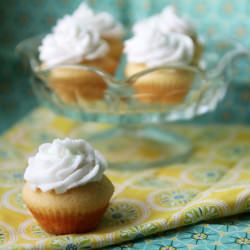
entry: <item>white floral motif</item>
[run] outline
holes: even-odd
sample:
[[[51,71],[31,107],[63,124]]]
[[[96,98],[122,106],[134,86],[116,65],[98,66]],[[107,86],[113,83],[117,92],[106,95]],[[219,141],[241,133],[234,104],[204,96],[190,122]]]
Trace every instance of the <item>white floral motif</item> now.
[[[142,202],[138,200],[132,199],[128,199],[122,198],[124,199],[117,199],[113,201],[105,214],[100,226],[100,230],[102,228],[108,228],[111,230],[118,227],[119,228],[125,226],[137,224],[144,221],[149,215],[149,211],[146,205]]]
[[[177,210],[183,207],[194,198],[198,194],[198,190],[192,189],[179,189],[175,190],[168,191],[162,190],[158,190],[149,194],[148,199],[147,199],[152,208],[158,211],[172,211]]]
[[[19,226],[18,231],[22,236],[24,239],[31,240],[38,240],[46,238],[50,235],[48,234],[41,228],[40,227],[33,219],[30,219],[25,221]]]
[[[238,212],[245,211],[250,211],[250,190],[249,188],[241,192],[238,196],[236,201],[236,205],[235,207]]]
[[[197,222],[206,220],[208,219],[217,218],[221,216],[227,216],[229,211],[228,205],[224,202],[220,200],[210,199],[206,199],[208,200],[200,200],[192,202],[188,204],[180,211],[173,215],[174,216],[170,219],[174,222],[172,222],[175,226],[184,224],[184,225],[188,224],[192,224]]]
[[[8,246],[16,241],[16,234],[14,228],[13,228],[8,224],[1,221],[0,222],[0,245],[3,249],[7,249],[7,245]]]
[[[227,167],[220,165],[216,165],[212,164],[214,165],[205,166],[195,165],[196,166],[191,166],[182,172],[181,177],[182,180],[186,183],[197,186],[210,186],[215,183],[219,181],[227,171],[228,169]]]
[[[10,190],[4,194],[2,200],[3,206],[4,206],[9,209],[18,213],[25,214],[25,215],[29,215],[30,214],[22,200],[21,193],[21,189],[19,188],[21,187]]]

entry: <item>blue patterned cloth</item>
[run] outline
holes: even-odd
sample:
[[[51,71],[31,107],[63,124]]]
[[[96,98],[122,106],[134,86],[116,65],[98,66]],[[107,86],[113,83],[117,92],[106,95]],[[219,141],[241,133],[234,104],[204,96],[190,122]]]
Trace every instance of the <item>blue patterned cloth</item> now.
[[[21,40],[40,33],[47,32],[57,19],[67,13],[71,13],[79,4],[82,0],[59,0],[55,1],[47,0],[10,0],[0,2],[0,20],[1,24],[0,49],[0,134],[12,124],[37,105],[29,84],[29,76],[20,68],[20,64],[14,48]],[[210,1],[192,0],[178,0],[174,1],[164,0],[137,0],[109,0],[95,1],[88,1],[95,9],[109,11],[129,28],[137,20],[155,13],[171,2],[185,15],[192,19],[198,29],[198,33],[208,37],[220,36],[225,38],[234,37],[244,44],[250,44],[250,21],[249,17],[250,7],[250,1],[246,0],[237,1],[233,0]],[[250,217],[246,215],[235,218],[227,219],[207,224],[202,224],[166,233],[120,246],[108,248],[110,250],[126,249],[163,250],[189,249],[202,250],[246,250],[250,249]],[[221,122],[226,123],[250,123],[250,111],[249,107],[250,99],[250,86],[248,78],[242,76],[241,81],[235,79],[238,83],[232,84],[224,101],[220,103],[217,111],[195,119],[194,122],[205,123]],[[239,70],[243,70],[244,65],[237,65]]]
[[[153,237],[129,243],[114,247],[105,248],[105,250],[152,250],[250,250],[250,215],[243,215],[243,216],[211,222],[209,224],[205,223],[197,225],[179,229],[179,230],[165,232]]]

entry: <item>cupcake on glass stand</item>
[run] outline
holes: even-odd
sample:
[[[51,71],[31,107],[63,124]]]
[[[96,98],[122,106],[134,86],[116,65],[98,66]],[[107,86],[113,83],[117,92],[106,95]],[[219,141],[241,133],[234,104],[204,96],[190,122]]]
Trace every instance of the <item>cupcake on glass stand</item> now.
[[[190,37],[180,33],[171,32],[164,34],[154,28],[148,29],[143,32],[142,31],[136,34],[130,39],[125,42],[125,52],[127,56],[127,64],[125,69],[125,73],[127,77],[133,76],[135,74],[149,69],[156,68],[151,72],[149,72],[139,77],[133,84],[136,97],[141,101],[147,103],[156,103],[175,104],[181,102],[186,95],[192,83],[194,76],[193,72],[185,70],[185,67],[192,65],[194,54],[194,43]],[[168,68],[168,65],[180,66],[180,68]],[[165,66],[167,68],[160,68]]]
[[[62,101],[68,104],[74,104],[88,101],[95,101],[102,100],[107,87],[106,83],[101,76],[90,70],[84,70],[77,67],[77,65],[99,69],[113,76],[116,71],[123,49],[123,43],[122,39],[124,34],[124,30],[121,24],[114,19],[111,15],[105,12],[96,13],[87,5],[83,2],[72,15],[67,15],[58,21],[51,33],[45,36],[39,48],[39,58],[42,63],[41,69],[49,71],[49,86],[58,96]],[[72,67],[74,64],[76,67]]]
[[[109,54],[110,49],[108,44],[102,39],[97,31],[84,29],[70,16],[66,16],[63,20],[61,20],[53,31],[53,32],[45,36],[39,48],[39,57],[42,63],[42,70],[49,70],[49,87],[54,90],[57,95],[66,103],[75,103],[81,101],[81,100],[94,101],[102,99],[105,91],[107,87],[105,81],[95,73],[88,70],[77,69],[77,67],[70,67],[66,65],[82,65],[99,68],[111,74],[115,73],[118,63]]]

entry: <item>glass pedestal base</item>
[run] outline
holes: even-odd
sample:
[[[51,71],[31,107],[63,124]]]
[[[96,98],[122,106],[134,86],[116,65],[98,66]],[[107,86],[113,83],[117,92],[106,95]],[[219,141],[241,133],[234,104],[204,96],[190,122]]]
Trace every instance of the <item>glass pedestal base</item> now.
[[[123,128],[115,127],[89,137],[87,139],[91,144],[105,156],[109,163],[109,167],[111,168],[123,170],[138,170],[155,167],[164,166],[171,163],[182,161],[187,157],[188,157],[192,150],[192,144],[186,139],[165,129],[157,127],[132,127]]]

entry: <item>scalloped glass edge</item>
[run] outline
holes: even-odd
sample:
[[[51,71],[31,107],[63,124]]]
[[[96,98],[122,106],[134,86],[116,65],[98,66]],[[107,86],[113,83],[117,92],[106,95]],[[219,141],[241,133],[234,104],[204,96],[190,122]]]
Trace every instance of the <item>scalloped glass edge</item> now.
[[[17,47],[17,51],[23,59],[26,59],[31,70],[33,91],[41,103],[60,114],[79,120],[126,124],[131,123],[152,123],[167,122],[181,120],[188,120],[199,115],[213,111],[225,95],[229,82],[230,84],[232,62],[246,56],[250,58],[250,53],[248,49],[238,42],[232,41],[226,43],[225,41],[216,41],[210,42],[208,51],[205,46],[203,55],[199,63],[199,67],[185,67],[177,65],[170,65],[163,67],[158,67],[142,71],[128,78],[120,77],[115,77],[97,68],[81,65],[64,65],[59,67],[63,68],[68,67],[78,70],[87,70],[95,73],[104,79],[108,86],[104,97],[101,101],[91,102],[86,102],[79,99],[75,104],[67,104],[60,99],[49,86],[48,81],[48,76],[51,70],[41,70],[40,63],[37,56],[38,48],[43,35],[31,38],[20,43]],[[146,104],[141,102],[136,99],[132,85],[136,80],[145,75],[158,70],[171,69],[180,69],[193,72],[195,75],[195,80],[183,102],[176,104],[160,104],[154,103]],[[221,49],[222,53],[217,52]]]

